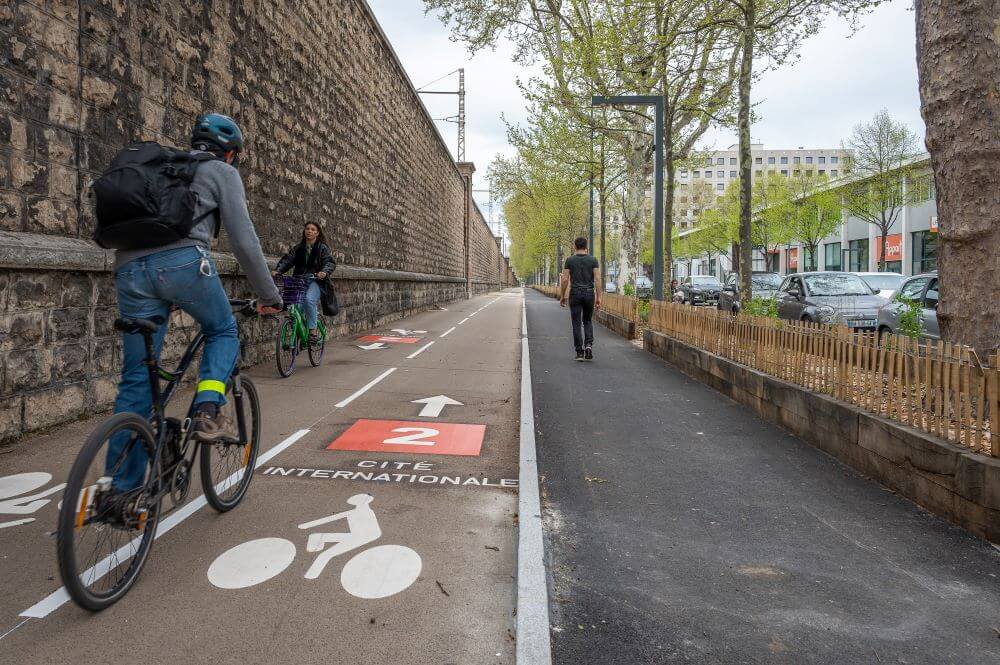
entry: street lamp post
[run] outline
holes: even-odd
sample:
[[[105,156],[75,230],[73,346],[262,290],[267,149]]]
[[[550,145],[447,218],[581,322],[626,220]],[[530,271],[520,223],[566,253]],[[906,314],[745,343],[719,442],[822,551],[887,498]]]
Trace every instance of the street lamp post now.
[[[663,236],[664,226],[663,192],[664,150],[663,142],[664,128],[664,105],[662,96],[654,95],[633,95],[613,96],[593,95],[592,100],[593,106],[612,105],[654,106],[654,141],[655,155],[654,178],[654,218],[653,222],[654,232],[654,281],[653,298],[660,301],[664,300],[664,263],[663,258],[664,240]]]

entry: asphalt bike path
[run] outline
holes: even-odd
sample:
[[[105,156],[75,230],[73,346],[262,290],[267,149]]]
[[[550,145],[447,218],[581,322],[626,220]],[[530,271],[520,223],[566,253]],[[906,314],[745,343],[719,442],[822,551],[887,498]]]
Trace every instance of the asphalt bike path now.
[[[593,363],[574,362],[568,313],[553,300],[532,292],[526,302],[536,436],[546,532],[553,662],[559,665],[695,663],[825,663],[983,664],[1000,662],[1000,550],[929,514],[685,375],[598,325]]]
[[[220,515],[203,504],[197,478],[185,505],[161,518],[158,539],[138,582],[123,600],[98,615],[77,608],[60,590],[52,535],[63,481],[81,444],[99,418],[72,424],[14,447],[0,455],[0,663],[94,662],[387,663],[514,663],[514,627],[522,291],[508,289],[411,316],[364,335],[328,343],[322,367],[312,369],[303,353],[291,378],[281,379],[269,363],[249,371],[259,389],[262,407],[261,461],[245,500],[234,510]]]

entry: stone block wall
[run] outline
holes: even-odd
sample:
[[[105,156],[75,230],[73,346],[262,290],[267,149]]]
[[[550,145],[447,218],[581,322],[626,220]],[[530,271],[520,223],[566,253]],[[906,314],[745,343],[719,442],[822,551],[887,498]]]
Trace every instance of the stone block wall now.
[[[107,406],[113,394],[118,348],[110,327],[116,313],[109,255],[88,242],[95,224],[88,186],[123,145],[138,139],[184,146],[195,115],[206,110],[234,115],[249,139],[241,168],[251,212],[266,254],[273,260],[296,241],[305,220],[322,224],[339,264],[337,290],[344,311],[332,324],[340,335],[378,326],[415,310],[466,295],[468,278],[474,293],[510,284],[513,277],[478,209],[465,213],[466,184],[364,0],[0,0],[0,393],[0,443]],[[263,322],[242,329],[249,362],[270,359],[270,338]],[[221,239],[220,267],[230,293],[242,296],[246,290],[237,268],[225,259],[225,237]],[[471,262],[466,276],[465,239],[468,228]]]

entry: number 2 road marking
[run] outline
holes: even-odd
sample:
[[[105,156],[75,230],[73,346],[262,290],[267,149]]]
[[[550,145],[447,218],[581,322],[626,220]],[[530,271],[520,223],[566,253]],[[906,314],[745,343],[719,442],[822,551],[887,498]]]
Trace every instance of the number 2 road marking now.
[[[404,436],[390,438],[383,440],[383,444],[413,445],[416,446],[432,446],[436,444],[436,441],[421,440],[431,437],[435,437],[439,435],[440,431],[432,428],[412,427],[403,427],[390,430],[394,433],[411,433]]]

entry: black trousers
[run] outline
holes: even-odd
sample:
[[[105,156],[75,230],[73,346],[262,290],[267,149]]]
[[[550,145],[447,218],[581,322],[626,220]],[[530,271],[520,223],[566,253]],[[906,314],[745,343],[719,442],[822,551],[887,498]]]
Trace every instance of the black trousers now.
[[[594,340],[592,319],[595,303],[595,297],[592,293],[571,293],[568,299],[573,328],[574,347],[578,351],[583,351],[584,347],[592,346]]]

